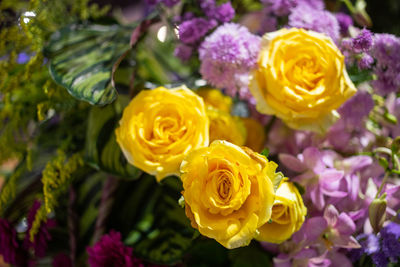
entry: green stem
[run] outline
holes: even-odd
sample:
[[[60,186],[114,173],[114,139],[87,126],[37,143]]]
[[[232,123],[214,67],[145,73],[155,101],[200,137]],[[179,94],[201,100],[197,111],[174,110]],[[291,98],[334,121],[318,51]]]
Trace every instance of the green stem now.
[[[387,171],[386,170],[385,175],[379,188],[377,194],[376,193],[375,199],[377,199],[381,192],[383,188],[383,187],[386,183],[389,176],[389,172]]]
[[[350,0],[341,0],[346,6],[349,10],[351,13],[355,13],[356,11],[353,5]]]

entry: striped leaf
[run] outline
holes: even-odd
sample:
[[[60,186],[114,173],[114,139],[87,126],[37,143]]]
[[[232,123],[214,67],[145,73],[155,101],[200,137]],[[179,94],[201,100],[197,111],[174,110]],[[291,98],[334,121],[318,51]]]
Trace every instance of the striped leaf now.
[[[120,230],[125,238],[125,244],[133,247],[136,255],[141,258],[157,264],[175,264],[179,262],[191,247],[195,238],[198,237],[198,232],[191,227],[189,219],[186,217],[184,208],[179,206],[178,201],[183,190],[181,180],[177,177],[168,177],[163,179],[161,183],[157,183],[154,177],[145,174],[139,179],[135,181],[122,181],[120,186],[116,194],[115,205],[110,216],[113,220],[109,228]]]
[[[127,162],[119,146],[116,141],[115,129],[121,116],[122,108],[128,103],[129,99],[121,95],[114,104],[103,107],[92,107],[92,108],[89,114],[85,148],[87,161],[93,167],[99,170],[102,170],[113,175],[131,179],[135,179],[142,173],[136,168]]]
[[[45,49],[46,54],[50,59],[49,64],[50,72],[54,80],[62,86],[66,88],[70,94],[80,100],[86,101],[93,105],[103,105],[111,103],[115,100],[117,93],[111,82],[114,63],[130,48],[130,39],[133,28],[117,25],[71,25],[56,32],[51,36],[49,44]]]

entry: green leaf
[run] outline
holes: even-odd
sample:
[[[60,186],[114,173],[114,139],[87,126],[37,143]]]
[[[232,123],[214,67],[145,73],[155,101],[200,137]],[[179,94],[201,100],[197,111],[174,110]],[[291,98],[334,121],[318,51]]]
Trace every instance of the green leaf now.
[[[119,209],[113,209],[113,213],[109,216],[113,218],[111,229],[119,229],[124,236],[126,236],[125,243],[130,246],[134,247],[135,254],[139,257],[158,264],[174,264],[182,260],[183,257],[192,244],[193,239],[198,236],[198,232],[191,227],[189,219],[185,216],[185,210],[179,206],[178,201],[182,187],[181,181],[176,177],[168,177],[163,179],[161,183],[157,183],[155,178],[149,175],[144,175],[136,181],[123,181],[116,194],[115,206]]]
[[[50,72],[54,80],[62,86],[66,88],[70,94],[80,100],[86,101],[93,105],[103,105],[108,104],[115,100],[117,93],[111,82],[114,63],[130,48],[130,40],[132,28],[118,25],[100,25],[96,24],[88,25],[79,25],[73,24],[59,30],[52,35],[45,51],[50,60],[49,63]]]
[[[88,124],[86,138],[86,145],[85,149],[86,153],[86,158],[89,164],[96,169],[101,170],[116,176],[133,179],[138,178],[141,172],[138,169],[127,162],[119,146],[116,141],[115,129],[118,125],[118,123],[123,107],[127,105],[129,99],[121,96],[115,104],[102,107],[92,107],[88,119]]]
[[[274,191],[276,192],[281,182],[284,177],[285,176],[281,173],[283,172],[277,172],[273,181]]]
[[[235,267],[267,267],[272,266],[272,263],[270,257],[267,252],[261,249],[260,246],[253,241],[249,246],[245,247],[239,248],[229,251],[229,257],[232,263],[230,266]]]
[[[268,148],[264,148],[262,152],[261,151],[261,155],[265,156],[267,159],[269,154],[269,149]]]

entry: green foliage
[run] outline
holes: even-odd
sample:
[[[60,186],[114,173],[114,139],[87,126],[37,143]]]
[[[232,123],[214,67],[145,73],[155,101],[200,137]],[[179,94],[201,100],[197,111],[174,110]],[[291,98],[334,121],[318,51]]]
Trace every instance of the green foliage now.
[[[127,162],[119,146],[116,141],[115,131],[123,109],[128,103],[129,99],[125,97],[120,96],[116,102],[111,105],[103,107],[92,107],[88,117],[88,123],[86,139],[86,157],[89,164],[97,170],[102,170],[108,173],[121,177],[133,179],[138,178],[141,172],[136,168]]]
[[[272,266],[271,260],[268,254],[261,248],[259,244],[257,244],[253,241],[249,246],[245,247],[239,248],[229,251],[229,257],[232,262],[232,267],[245,267],[249,266],[256,267],[267,267]]]
[[[124,27],[117,25],[101,25],[97,24],[83,25],[72,24],[56,32],[51,36],[50,41],[45,50],[50,59],[50,71],[52,76],[55,81],[67,89],[69,93],[78,99],[86,101],[94,105],[102,105],[111,103],[116,98],[117,93],[111,82],[113,66],[120,56],[130,48],[129,42],[132,29],[131,27]]]
[[[140,257],[155,263],[164,264],[174,264],[182,260],[183,256],[191,246],[194,239],[198,236],[198,232],[191,227],[189,221],[185,215],[184,209],[179,206],[178,201],[182,187],[180,180],[176,177],[167,177],[159,185],[153,176],[145,175],[136,181],[123,181],[117,192],[114,207],[111,216],[113,220],[110,224],[110,229],[119,229],[126,238],[125,243],[134,247],[135,254]]]

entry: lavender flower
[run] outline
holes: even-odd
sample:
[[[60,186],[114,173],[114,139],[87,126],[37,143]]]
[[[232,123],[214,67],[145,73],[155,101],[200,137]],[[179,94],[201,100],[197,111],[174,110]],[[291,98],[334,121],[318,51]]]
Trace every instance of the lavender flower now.
[[[365,120],[369,113],[374,108],[374,102],[371,95],[367,92],[359,89],[356,94],[342,105],[338,110],[341,117],[329,130],[327,137],[329,143],[339,150],[346,151],[357,151],[368,145],[373,137],[373,135],[367,131],[364,126]]]
[[[374,34],[374,42],[373,46],[371,50],[371,54],[376,60],[376,65],[373,70],[377,76],[377,80],[373,81],[373,85],[377,92],[383,95],[385,95],[391,92],[396,92],[400,87],[400,39],[393,35],[389,34]]]
[[[311,244],[318,242],[325,246],[328,250],[334,247],[345,248],[360,248],[361,246],[357,241],[352,235],[355,231],[356,227],[353,221],[345,212],[339,213],[335,207],[329,204],[325,209],[323,217],[315,217],[311,218],[306,221],[304,230],[306,234],[308,242]]]
[[[362,248],[352,251],[353,260],[358,260],[364,253],[371,256],[374,263],[377,267],[382,267],[387,266],[389,262],[396,263],[400,255],[400,225],[396,223],[392,222],[382,228],[377,236],[373,234],[362,234],[357,237],[362,247]]]
[[[340,12],[338,13],[336,13],[335,16],[339,24],[340,29],[340,33],[343,35],[347,35],[349,27],[353,25],[353,21],[351,17],[351,16],[348,15],[344,13]]]
[[[295,181],[306,187],[306,195],[311,199],[312,203],[318,210],[322,210],[325,206],[326,201],[324,197],[342,198],[348,194],[344,191],[340,191],[341,180],[344,176],[344,172],[327,166],[322,159],[324,154],[314,147],[308,147],[297,158],[288,154],[280,154],[279,157],[281,163],[293,171],[302,173],[292,179]]]
[[[201,63],[200,72],[205,79],[214,86],[227,89],[228,95],[235,96],[238,91],[243,90],[248,90],[247,83],[247,76],[249,72],[255,65],[258,54],[260,42],[260,37],[252,34],[245,27],[232,23],[228,23],[219,27],[209,36],[205,40],[201,45],[199,49],[199,56]]]
[[[367,117],[370,112],[374,106],[374,102],[371,95],[367,91],[358,90],[358,92],[341,106],[338,111],[342,119],[346,121],[347,126],[361,127],[363,122],[364,118]]]
[[[295,8],[294,8],[289,16],[289,20],[288,25],[291,27],[302,28],[319,32],[324,33],[329,36],[335,41],[337,41],[339,37],[339,24],[336,18],[330,12],[313,8],[309,5],[299,5]]]
[[[235,11],[231,4],[231,2],[229,1],[218,6],[217,5],[215,1],[216,0],[202,0],[200,4],[201,7],[206,15],[209,19],[213,19],[223,23],[231,21],[235,15]]]
[[[285,16],[289,14],[290,14],[291,9],[293,9],[297,4],[297,0],[264,0],[263,3],[267,6],[268,10],[270,10],[271,13],[277,16]]]
[[[175,47],[174,55],[179,58],[183,61],[185,61],[189,60],[193,52],[193,48],[190,46],[183,44],[178,44],[176,48]]]
[[[369,30],[365,29],[363,29],[356,37],[352,39],[352,42],[353,48],[356,53],[365,52],[369,51],[372,46],[373,42],[372,34]]]
[[[179,25],[179,38],[183,43],[188,44],[193,44],[197,42],[210,30],[217,25],[215,20],[210,21],[203,18],[194,18],[189,20],[185,21]]]
[[[18,266],[22,266],[26,263],[26,259],[24,251],[20,247],[17,240],[17,235],[15,230],[9,222],[5,219],[0,218],[0,255],[2,255],[5,262],[11,264]]]
[[[371,68],[373,63],[374,63],[374,60],[369,54],[365,53],[364,52],[358,62],[358,67],[362,70],[369,69]]]
[[[117,267],[121,266],[130,267],[144,267],[144,265],[137,259],[132,256],[133,249],[124,245],[121,240],[121,234],[112,230],[109,234],[102,236],[100,240],[92,247],[87,248],[89,266],[96,267],[113,266]]]
[[[396,223],[392,222],[388,224],[388,225],[381,229],[380,234],[382,240],[381,245],[382,250],[387,258],[390,258],[396,260],[400,257],[400,225]]]
[[[24,248],[27,250],[32,247],[37,257],[44,257],[46,253],[48,240],[51,240],[51,236],[48,230],[56,225],[56,221],[49,219],[41,224],[39,229],[34,238],[33,243],[30,239],[29,233],[32,227],[32,225],[35,219],[36,214],[41,205],[42,204],[38,201],[36,199],[28,213],[27,219],[28,227],[24,242]]]

